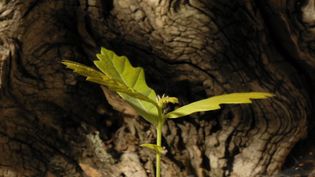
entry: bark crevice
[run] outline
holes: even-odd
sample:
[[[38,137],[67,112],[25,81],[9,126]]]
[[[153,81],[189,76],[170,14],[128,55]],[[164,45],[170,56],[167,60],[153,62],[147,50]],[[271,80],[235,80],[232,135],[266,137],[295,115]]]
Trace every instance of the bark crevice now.
[[[16,175],[37,176],[106,176],[151,177],[154,173],[154,155],[147,150],[140,148],[139,144],[153,142],[156,133],[143,119],[118,113],[112,99],[104,98],[98,86],[85,82],[82,78],[68,70],[60,62],[64,59],[74,60],[90,65],[100,47],[104,46],[129,57],[134,65],[144,67],[149,85],[159,93],[166,93],[180,98],[181,105],[206,97],[224,93],[244,91],[268,91],[277,95],[273,99],[255,102],[251,105],[233,106],[224,106],[221,111],[193,115],[187,119],[169,120],[163,131],[163,141],[170,153],[163,158],[162,168],[164,177],[193,175],[198,177],[219,176],[239,176],[246,177],[277,174],[291,149],[306,133],[313,114],[314,100],[314,58],[312,43],[306,36],[312,36],[312,19],[308,13],[313,0],[299,6],[286,1],[239,1],[217,0],[210,2],[201,0],[191,1],[179,1],[163,0],[156,2],[145,0],[122,0],[104,1],[96,0],[42,1],[35,0],[27,2],[5,1],[0,2],[0,36],[1,40],[0,57],[0,147],[5,153],[0,155],[0,174],[8,177]],[[299,24],[303,24],[308,28],[304,31]]]

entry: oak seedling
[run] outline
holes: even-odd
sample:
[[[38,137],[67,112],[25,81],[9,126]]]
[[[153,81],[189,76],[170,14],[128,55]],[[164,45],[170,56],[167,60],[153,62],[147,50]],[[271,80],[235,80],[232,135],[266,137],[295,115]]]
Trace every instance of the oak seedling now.
[[[96,83],[116,93],[124,100],[142,117],[156,128],[157,135],[156,140],[156,144],[142,144],[141,146],[155,151],[156,155],[156,177],[160,177],[160,173],[161,155],[165,153],[165,151],[162,146],[162,127],[166,120],[184,117],[197,112],[209,111],[221,109],[220,104],[247,104],[252,103],[251,99],[265,99],[273,96],[273,94],[265,92],[250,92],[225,94],[204,99],[183,106],[169,112],[164,112],[164,110],[168,104],[173,103],[173,104],[178,103],[178,99],[176,97],[162,96],[158,96],[155,91],[146,84],[144,72],[143,68],[139,67],[133,67],[130,63],[127,57],[117,55],[112,51],[101,47],[101,51],[96,55],[97,59],[94,63],[97,69],[75,62],[67,60],[64,60],[62,63],[80,75],[85,76],[88,81]]]

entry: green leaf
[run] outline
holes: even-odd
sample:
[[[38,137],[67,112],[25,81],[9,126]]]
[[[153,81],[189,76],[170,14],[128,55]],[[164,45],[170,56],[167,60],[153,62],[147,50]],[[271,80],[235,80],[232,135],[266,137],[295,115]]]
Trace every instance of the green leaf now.
[[[67,68],[71,69],[75,72],[83,76],[90,77],[100,78],[104,76],[108,78],[109,79],[107,76],[102,73],[98,71],[93,68],[89,67],[79,63],[68,60],[64,60],[63,59],[62,64],[66,65]]]
[[[90,67],[75,62],[64,60],[62,63],[75,72],[86,77],[86,80],[105,86],[111,90],[116,92],[120,96],[136,110],[141,116],[154,125],[157,125],[159,118],[159,107],[157,101],[157,97],[155,91],[148,87],[146,83],[143,69],[139,67],[133,67],[125,56],[118,56],[112,51],[102,48],[100,53],[96,55],[98,59],[93,62],[100,71],[94,69]]]
[[[165,117],[168,118],[177,118],[189,115],[193,113],[205,111],[208,111],[220,109],[220,104],[247,104],[252,103],[251,99],[263,99],[268,98],[273,96],[273,94],[264,92],[249,92],[245,93],[234,93],[221,95],[212,97],[198,101],[189,104],[181,107],[173,111],[168,113]]]
[[[100,53],[96,55],[98,59],[93,62],[101,72],[112,79],[121,83],[132,90],[137,93],[138,97],[134,97],[136,95],[119,92],[117,93],[132,106],[141,116],[154,125],[157,125],[159,118],[157,99],[155,91],[149,87],[148,87],[146,83],[143,69],[140,67],[133,67],[125,56],[118,56],[112,51],[102,48]],[[143,95],[140,98],[139,95],[139,94]]]
[[[156,152],[157,153],[162,154],[166,154],[166,150],[164,149],[163,148],[163,147],[153,144],[142,144],[139,146],[144,147],[150,149]]]
[[[62,63],[67,66],[67,68],[71,69],[75,72],[83,76],[87,77],[86,80],[103,85],[111,89],[112,90],[119,91],[128,94],[135,95],[136,98],[137,96],[137,94],[133,92],[134,91],[130,89],[124,85],[110,78],[104,74],[98,71],[93,68],[86,66],[76,62],[65,60],[64,59]],[[139,97],[143,97],[143,95],[139,95]]]

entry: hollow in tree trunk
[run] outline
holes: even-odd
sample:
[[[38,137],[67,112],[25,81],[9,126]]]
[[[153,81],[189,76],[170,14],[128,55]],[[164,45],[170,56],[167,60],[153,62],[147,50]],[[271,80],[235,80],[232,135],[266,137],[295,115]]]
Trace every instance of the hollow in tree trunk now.
[[[307,135],[314,122],[313,118],[315,71],[315,31],[314,0],[301,1],[295,0],[255,0],[251,1],[239,0],[235,1],[223,0],[114,0],[110,1],[92,0],[56,0],[52,1],[34,0],[1,0],[0,6],[0,176],[10,177],[19,176],[73,177],[78,176],[105,177],[154,177],[154,153],[139,147],[139,144],[153,142],[156,136],[152,127],[132,111],[114,95],[108,94],[106,100],[100,87],[86,81],[63,66],[60,60],[67,59],[91,65],[101,46],[111,49],[121,55],[126,55],[135,66],[142,66],[145,70],[148,84],[160,94],[175,96],[184,104],[204,98],[225,93],[252,91],[268,91],[277,95],[273,99],[256,102],[252,105],[226,106],[220,111],[195,115],[188,118],[168,121],[163,131],[163,144],[169,152],[162,159],[162,177],[179,176],[214,177],[248,177],[279,174],[293,146]]]

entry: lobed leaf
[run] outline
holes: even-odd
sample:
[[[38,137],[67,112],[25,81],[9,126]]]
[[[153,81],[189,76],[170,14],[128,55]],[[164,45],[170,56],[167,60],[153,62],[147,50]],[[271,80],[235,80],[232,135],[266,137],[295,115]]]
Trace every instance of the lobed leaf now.
[[[109,77],[102,73],[98,71],[93,68],[86,66],[76,62],[65,60],[63,60],[62,64],[66,65],[67,68],[71,69],[75,72],[83,76],[87,77],[86,80],[106,86],[109,88],[111,88],[113,90],[120,91],[120,92],[133,94],[131,90],[127,87],[123,85],[117,81],[114,80],[109,78]]]
[[[109,78],[102,73],[96,70],[95,69],[84,65],[73,61],[68,60],[64,60],[63,59],[62,64],[66,65],[67,68],[71,69],[75,72],[83,76],[89,77],[102,78],[104,76],[108,78],[109,80]]]
[[[125,56],[118,56],[112,51],[102,48],[100,53],[96,55],[98,59],[94,61],[94,63],[100,71],[113,80],[120,82],[120,83],[133,91],[133,93],[136,93],[137,97],[133,94],[131,94],[124,92],[118,92],[119,95],[125,100],[144,118],[152,124],[157,125],[159,118],[158,105],[156,99],[156,94],[154,90],[147,86],[145,79],[144,72],[142,68],[138,67],[133,67]]]
[[[96,55],[98,59],[93,62],[100,71],[76,62],[65,60],[62,63],[75,72],[83,76],[87,77],[86,80],[105,86],[111,90],[116,92],[120,96],[136,110],[141,116],[154,125],[157,125],[159,118],[159,108],[155,91],[148,87],[146,83],[143,69],[139,67],[133,67],[125,56],[118,56],[112,51],[102,48],[100,53]]]
[[[199,112],[206,111],[216,110],[221,108],[220,105],[223,104],[247,104],[252,103],[251,99],[263,99],[268,98],[273,96],[273,94],[264,92],[249,92],[245,93],[234,93],[221,95],[212,97],[198,101],[189,104],[181,107],[171,112],[167,113],[165,117],[168,118],[178,118],[189,115],[193,113]]]

